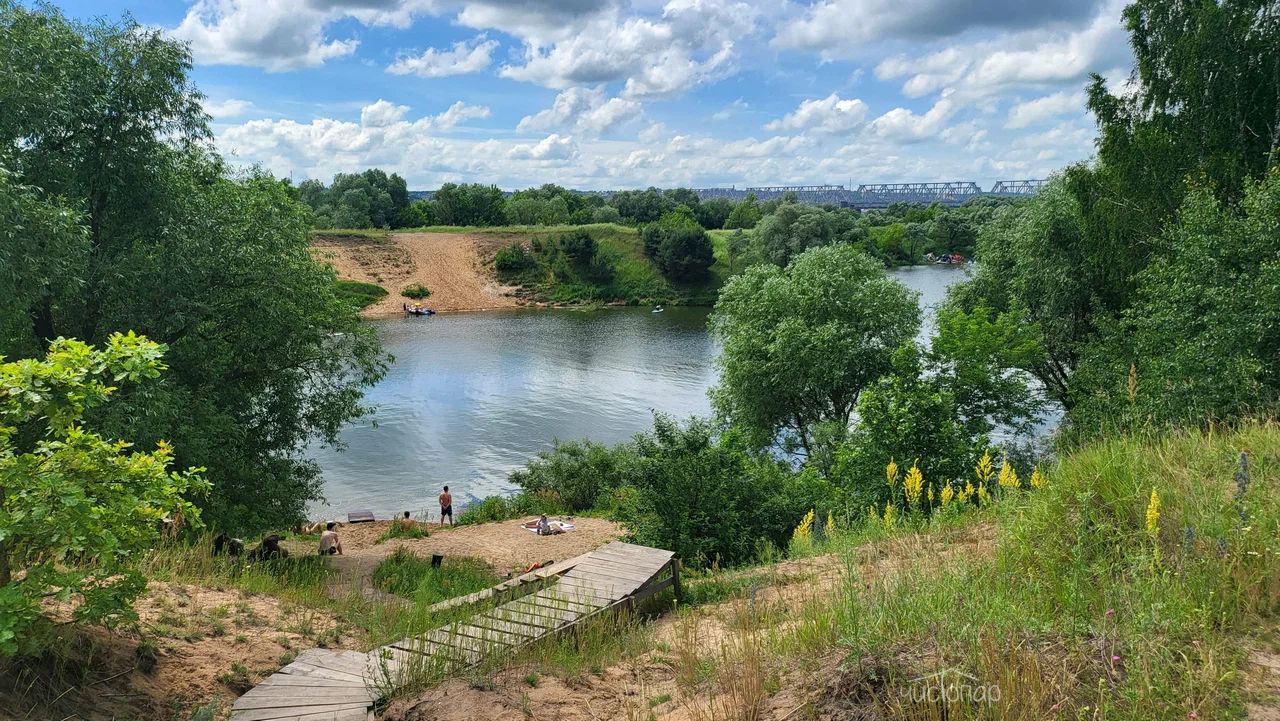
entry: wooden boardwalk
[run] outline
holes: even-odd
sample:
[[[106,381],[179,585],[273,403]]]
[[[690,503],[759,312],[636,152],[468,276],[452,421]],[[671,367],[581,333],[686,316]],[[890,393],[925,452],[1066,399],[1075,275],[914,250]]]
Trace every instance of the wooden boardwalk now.
[[[450,672],[474,665],[491,654],[509,652],[569,628],[594,615],[624,607],[671,586],[679,593],[679,567],[671,552],[616,541],[556,567],[557,575],[532,577],[525,587],[500,584],[501,594],[488,597],[508,600],[463,620],[365,653],[311,648],[235,701],[230,721],[367,721],[373,718],[373,704],[400,685],[402,679],[425,672]]]

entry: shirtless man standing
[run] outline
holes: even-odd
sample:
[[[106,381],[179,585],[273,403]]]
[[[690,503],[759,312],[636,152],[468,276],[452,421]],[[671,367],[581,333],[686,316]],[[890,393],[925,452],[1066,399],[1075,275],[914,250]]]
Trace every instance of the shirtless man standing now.
[[[438,498],[441,509],[441,522],[443,525],[446,515],[449,519],[450,526],[453,524],[452,497],[447,484]]]

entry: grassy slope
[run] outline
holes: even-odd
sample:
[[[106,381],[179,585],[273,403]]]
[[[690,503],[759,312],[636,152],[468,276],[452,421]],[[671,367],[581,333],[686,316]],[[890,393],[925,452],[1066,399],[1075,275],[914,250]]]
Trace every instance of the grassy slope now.
[[[619,297],[608,300],[623,300],[634,303],[663,302],[699,305],[713,304],[715,295],[727,274],[727,268],[721,263],[726,236],[721,231],[711,232],[717,260],[711,269],[709,279],[701,283],[671,283],[664,278],[650,259],[644,255],[639,229],[617,224],[594,224],[580,226],[501,226],[488,228],[439,226],[403,230],[398,232],[448,232],[491,236],[513,240],[551,239],[562,233],[580,229],[589,231],[604,250],[615,258],[617,270],[614,281],[610,284]],[[592,289],[577,286],[572,280],[554,279],[533,289],[536,299],[557,302],[573,302],[582,300],[592,294]]]

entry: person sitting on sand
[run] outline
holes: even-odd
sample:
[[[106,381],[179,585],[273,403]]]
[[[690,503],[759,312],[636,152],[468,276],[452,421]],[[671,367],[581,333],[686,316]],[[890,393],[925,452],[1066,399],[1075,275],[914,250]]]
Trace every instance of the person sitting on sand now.
[[[278,535],[273,533],[265,537],[260,545],[249,552],[247,556],[247,561],[252,561],[267,560],[279,558],[287,558],[289,554],[288,550],[283,548],[279,545],[280,539]]]
[[[564,533],[564,530],[558,524],[554,525],[550,522],[545,514],[540,517],[537,526],[537,531],[538,535],[554,535]]]
[[[330,521],[326,526],[326,530],[321,533],[319,544],[319,555],[343,555],[341,543],[335,530],[336,524]]]

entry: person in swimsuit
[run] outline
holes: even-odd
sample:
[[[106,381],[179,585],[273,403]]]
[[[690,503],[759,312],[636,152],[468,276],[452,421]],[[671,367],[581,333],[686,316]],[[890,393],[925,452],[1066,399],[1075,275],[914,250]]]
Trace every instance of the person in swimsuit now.
[[[443,525],[446,515],[449,519],[450,526],[453,524],[452,497],[447,485],[443,487],[443,491],[439,496],[439,502],[441,509],[441,522]]]

